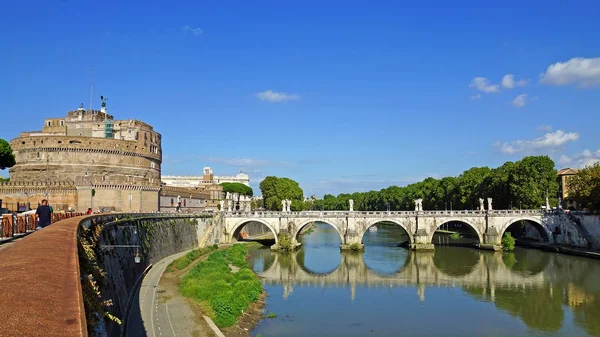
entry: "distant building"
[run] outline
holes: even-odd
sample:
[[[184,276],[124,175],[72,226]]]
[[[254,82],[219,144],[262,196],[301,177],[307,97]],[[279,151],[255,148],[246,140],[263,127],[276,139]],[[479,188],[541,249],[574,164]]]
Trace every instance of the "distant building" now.
[[[162,175],[162,183],[170,186],[187,187],[196,187],[204,185],[217,184],[228,182],[235,182],[244,184],[248,186],[250,185],[250,180],[248,175],[242,172],[234,176],[219,176],[213,175],[212,167],[204,167],[202,176],[191,176]]]
[[[45,118],[41,131],[21,132],[19,137],[10,141],[17,164],[10,169],[10,183],[0,183],[0,197],[4,202],[4,206],[14,211],[36,208],[41,199],[48,199],[55,210],[86,211],[90,206],[95,211],[139,211],[148,212],[158,210],[162,156],[161,145],[161,135],[150,125],[136,119],[116,120],[106,112],[106,101],[103,101],[101,110],[85,110],[82,105],[76,110],[67,112],[66,117],[56,118]]]
[[[203,176],[186,176],[164,175],[160,178],[164,186],[168,186],[186,188],[202,188],[209,191],[209,198],[207,207],[216,209],[220,200],[231,200],[237,203],[238,199],[238,195],[223,194],[221,183],[232,182],[240,183],[250,186],[250,180],[248,175],[242,172],[234,176],[215,176],[211,167],[203,167]],[[235,209],[248,209],[250,205],[250,198],[242,196],[239,199],[241,205],[234,206]]]
[[[569,196],[569,186],[568,184],[569,180],[579,172],[579,169],[571,168],[567,168],[557,171],[557,180],[559,187],[559,197],[562,203],[562,207],[565,209],[577,209],[578,205],[577,201],[573,199],[573,198]]]

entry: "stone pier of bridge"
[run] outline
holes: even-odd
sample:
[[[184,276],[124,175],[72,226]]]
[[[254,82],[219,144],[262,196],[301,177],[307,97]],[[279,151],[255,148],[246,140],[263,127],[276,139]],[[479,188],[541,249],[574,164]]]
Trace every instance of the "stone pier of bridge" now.
[[[362,242],[363,237],[370,227],[383,222],[396,224],[406,231],[409,239],[408,245],[412,250],[434,250],[433,236],[436,230],[445,224],[459,222],[471,228],[478,238],[478,247],[485,249],[496,250],[501,250],[501,239],[505,231],[513,224],[520,221],[526,221],[534,225],[543,241],[553,244],[553,234],[543,219],[551,215],[540,210],[502,210],[450,211],[420,211],[386,212],[334,211],[272,212],[222,212],[223,242],[232,242],[239,238],[240,232],[245,225],[252,222],[258,222],[268,227],[275,237],[275,245],[271,248],[278,249],[279,245],[279,238],[288,234],[294,247],[300,246],[298,237],[304,227],[316,222],[323,222],[332,226],[339,233],[342,249],[364,249]]]

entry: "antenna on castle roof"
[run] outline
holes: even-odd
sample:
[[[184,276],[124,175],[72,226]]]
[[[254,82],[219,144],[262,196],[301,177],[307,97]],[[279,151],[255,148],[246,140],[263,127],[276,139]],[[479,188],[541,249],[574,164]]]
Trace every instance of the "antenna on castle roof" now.
[[[94,66],[92,65],[91,75],[90,88],[90,108],[92,115],[93,113],[93,93],[94,75]]]

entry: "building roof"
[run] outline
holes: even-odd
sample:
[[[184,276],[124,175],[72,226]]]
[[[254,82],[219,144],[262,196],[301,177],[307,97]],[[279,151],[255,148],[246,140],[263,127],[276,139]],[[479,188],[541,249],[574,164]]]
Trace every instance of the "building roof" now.
[[[579,171],[579,169],[573,168],[566,168],[559,170],[557,173],[558,176],[567,175],[574,175],[578,173]]]

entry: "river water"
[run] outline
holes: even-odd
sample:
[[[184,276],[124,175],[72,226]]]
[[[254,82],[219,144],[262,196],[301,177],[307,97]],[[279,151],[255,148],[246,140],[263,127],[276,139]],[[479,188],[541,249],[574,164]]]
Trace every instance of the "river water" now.
[[[363,336],[600,336],[600,261],[519,248],[512,253],[496,253],[461,247],[436,246],[435,253],[416,253],[395,245],[405,239],[398,227],[382,226],[375,232],[368,232],[364,237],[365,253],[343,253],[339,250],[340,236],[331,226],[318,222],[314,231],[301,237],[302,249],[288,254],[274,253],[264,248],[250,250],[249,263],[261,278],[268,296],[264,314],[273,313],[278,317],[262,319],[251,336],[278,337],[338,336],[342,337]]]

